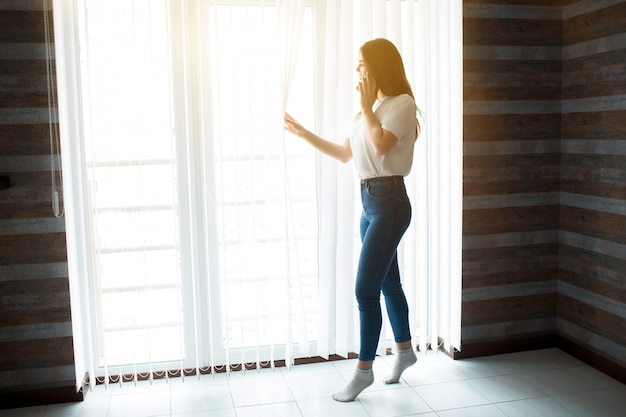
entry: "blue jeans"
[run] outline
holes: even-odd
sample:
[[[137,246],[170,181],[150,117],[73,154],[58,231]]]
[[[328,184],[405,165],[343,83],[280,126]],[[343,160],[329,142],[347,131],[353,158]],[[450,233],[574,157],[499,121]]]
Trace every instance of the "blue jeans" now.
[[[410,222],[411,216],[411,209],[403,179],[399,176],[378,178],[361,181],[361,194],[363,210],[360,222],[360,229],[362,244],[357,273],[355,291],[360,314],[360,337],[361,341],[359,359],[363,361],[374,361],[382,325],[382,317],[380,301],[381,290],[384,296],[388,314],[394,335],[395,342],[400,343],[411,340],[408,316],[408,306],[401,282],[397,256],[397,247]]]

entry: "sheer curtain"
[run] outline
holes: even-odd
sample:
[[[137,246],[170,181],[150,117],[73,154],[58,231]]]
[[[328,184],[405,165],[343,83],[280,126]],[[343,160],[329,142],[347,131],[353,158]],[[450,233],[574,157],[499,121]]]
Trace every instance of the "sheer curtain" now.
[[[342,1],[325,3],[325,30],[317,41],[324,46],[323,64],[319,67],[324,82],[319,94],[317,129],[323,136],[340,140],[346,136],[356,108],[354,69],[360,45],[373,38],[386,37],[396,45],[402,54],[408,78],[413,88],[417,104],[421,110],[422,133],[417,143],[413,172],[405,179],[413,208],[412,223],[399,248],[399,259],[404,278],[403,282],[412,314],[411,327],[421,350],[444,348],[448,351],[460,348],[462,168],[462,0],[427,1],[376,0]],[[333,351],[343,356],[358,350],[357,317],[353,294],[356,260],[359,244],[355,222],[343,220],[358,218],[360,206],[352,167],[343,167],[322,157],[318,162],[320,237],[320,299],[335,299],[335,306],[321,314],[320,355]],[[378,354],[384,354],[392,337],[388,323],[382,331]]]
[[[208,278],[218,277],[212,288],[219,288],[222,307],[221,328],[224,333],[226,359],[228,364],[274,364],[277,359],[291,364],[295,356],[308,356],[313,330],[313,301],[317,298],[314,279],[317,271],[312,263],[315,252],[314,175],[313,157],[287,142],[283,132],[283,115],[292,96],[291,89],[298,65],[312,59],[312,51],[310,10],[305,21],[304,1],[236,2],[220,1],[202,5],[201,15],[210,23],[200,30],[200,39],[208,39],[209,54],[200,71],[200,81],[209,88],[201,100],[208,111],[202,119],[212,121],[203,127],[203,143],[212,143],[203,154],[204,187],[209,190],[210,200],[204,207],[214,207],[216,211],[206,213],[218,227],[205,229],[208,237],[214,230],[221,234],[214,242],[215,250],[205,254],[208,259],[217,257],[218,268]],[[298,91],[298,104],[312,107],[313,92]],[[299,73],[301,77],[311,77],[310,70]],[[303,27],[309,32],[301,43]],[[296,227],[309,222],[307,228]]]
[[[460,348],[461,82],[461,0],[392,0],[330,1],[314,0],[185,0],[75,0],[54,3],[56,49],[59,80],[59,112],[66,182],[68,247],[78,382],[87,373],[108,382],[294,364],[297,357],[343,355],[358,351],[358,316],[354,298],[354,275],[359,245],[356,226],[360,209],[353,167],[317,155],[305,143],[285,134],[281,117],[286,110],[328,139],[344,140],[356,111],[355,70],[359,45],[373,37],[386,36],[400,48],[424,120],[412,174],[406,179],[415,215],[400,249],[405,288],[411,305],[413,335],[421,348]],[[389,345],[391,333],[384,329],[379,354]]]
[[[427,267],[422,302],[429,309],[423,312],[428,325],[421,329],[420,346],[443,346],[448,353],[461,348],[461,299],[462,285],[461,281],[462,239],[462,167],[463,163],[462,122],[463,109],[462,50],[462,0],[426,1],[421,23],[428,30],[427,39],[426,71],[428,83],[425,89],[426,97],[424,108],[429,112],[428,137],[425,163],[428,167],[424,194],[428,208],[424,228],[428,234],[424,241]]]

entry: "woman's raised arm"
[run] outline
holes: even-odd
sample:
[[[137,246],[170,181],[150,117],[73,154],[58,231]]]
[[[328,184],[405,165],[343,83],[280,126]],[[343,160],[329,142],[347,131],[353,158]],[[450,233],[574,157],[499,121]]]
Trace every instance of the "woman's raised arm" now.
[[[349,162],[353,157],[349,139],[347,139],[341,144],[324,139],[305,128],[289,114],[285,113],[284,120],[284,126],[287,131],[303,139],[313,146],[317,150],[344,163]]]

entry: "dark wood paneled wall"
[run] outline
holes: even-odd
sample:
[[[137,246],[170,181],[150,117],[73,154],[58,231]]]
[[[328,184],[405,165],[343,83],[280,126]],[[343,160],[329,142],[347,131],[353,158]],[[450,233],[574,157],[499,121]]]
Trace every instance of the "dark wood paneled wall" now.
[[[626,366],[626,216],[626,1],[527,0],[464,0],[464,200],[462,356],[552,345],[565,346],[599,362]]]
[[[507,0],[464,0],[464,174],[462,355],[467,356],[498,352],[504,349],[518,350],[523,340],[536,340],[540,343],[555,336],[557,321],[561,107],[562,62],[561,58],[562,0],[511,1]]]
[[[0,190],[0,408],[39,402],[41,392],[45,394],[44,402],[55,402],[75,393],[75,372],[70,308],[64,219],[55,217],[52,211],[48,104],[43,1],[22,0],[0,2],[0,175],[10,178],[11,188]]]
[[[557,331],[560,336],[626,368],[626,1],[609,1],[599,7],[590,2],[573,2],[564,7],[563,22],[563,105],[562,128],[560,238],[560,270]]]

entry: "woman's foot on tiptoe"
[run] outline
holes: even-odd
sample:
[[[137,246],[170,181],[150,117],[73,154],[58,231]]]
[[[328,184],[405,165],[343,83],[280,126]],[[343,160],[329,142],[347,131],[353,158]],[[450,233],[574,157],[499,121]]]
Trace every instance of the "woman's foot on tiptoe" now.
[[[344,402],[349,402],[354,400],[363,390],[371,385],[374,381],[373,369],[363,370],[356,368],[352,381],[347,385],[345,389],[332,395],[332,398],[337,401]]]

